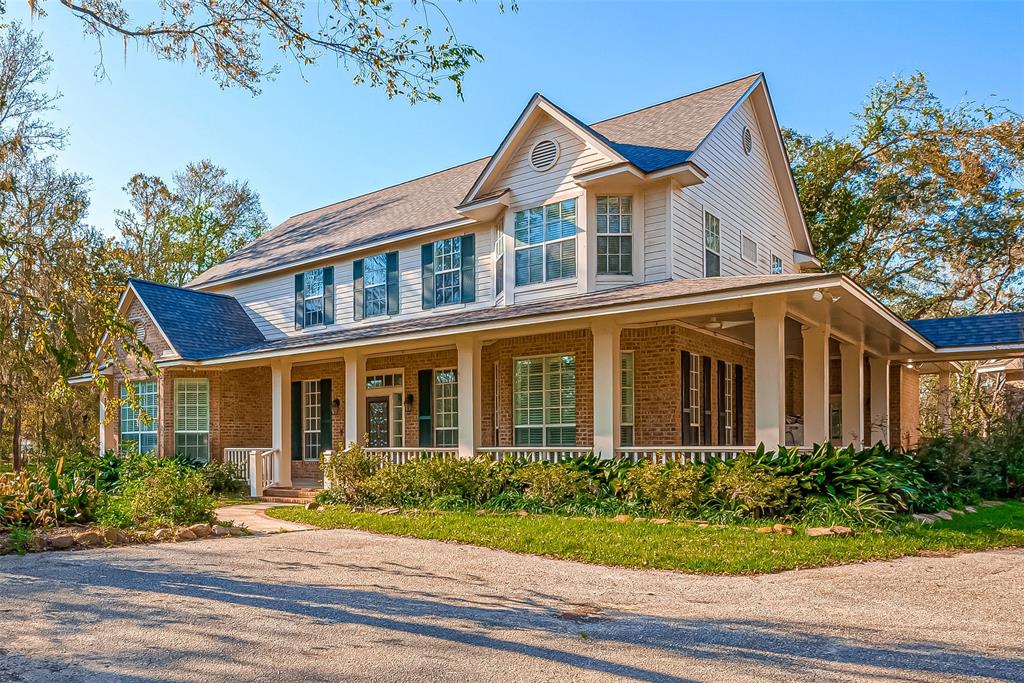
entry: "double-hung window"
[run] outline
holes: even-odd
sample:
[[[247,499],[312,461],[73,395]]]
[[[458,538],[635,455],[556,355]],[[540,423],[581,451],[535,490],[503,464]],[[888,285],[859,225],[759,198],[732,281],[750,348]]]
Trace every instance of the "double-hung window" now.
[[[304,326],[309,327],[324,324],[325,301],[324,296],[324,272],[321,267],[304,273]]]
[[[704,212],[704,247],[705,277],[716,277],[721,275],[720,253],[721,249],[720,219],[708,212]]]
[[[434,370],[433,384],[434,426],[435,446],[441,447],[458,445],[458,385],[457,371],[453,369]]]
[[[378,254],[363,259],[364,317],[383,315],[387,314],[387,278],[388,274],[387,259],[387,254]]]
[[[695,354],[691,356],[689,384],[690,427],[702,427],[703,408],[702,401],[703,375],[702,358]]]
[[[434,245],[434,288],[435,306],[458,303],[462,301],[461,292],[462,265],[461,248],[462,240],[460,236],[437,241]]]
[[[503,294],[504,284],[505,262],[505,246],[504,233],[499,231],[496,239],[494,252],[495,256],[495,296]]]
[[[632,196],[598,196],[596,202],[597,266],[597,274],[631,275],[633,271],[632,228]]]
[[[554,355],[516,360],[514,364],[513,389],[514,440],[516,446],[576,446],[576,360],[574,355]]]
[[[771,257],[771,274],[783,274],[784,270],[782,258],[772,252]]]
[[[521,286],[576,276],[576,248],[577,214],[576,199],[569,199],[564,201],[515,212],[514,220],[515,236],[515,281],[517,286]]]
[[[634,445],[635,395],[635,376],[634,355],[633,351],[621,352],[620,371],[620,445],[627,447]]]
[[[157,422],[158,394],[156,381],[132,382],[138,408],[134,407],[128,403],[128,385],[121,384],[120,394],[122,402],[120,408],[120,441],[123,448],[129,443],[133,444],[141,454],[156,450],[157,444]]]
[[[316,380],[302,380],[302,455],[304,460],[319,460],[321,449],[321,432],[322,398],[320,388],[320,382]]]
[[[722,445],[731,446],[737,443],[736,427],[737,423],[736,416],[736,364],[727,362],[720,366],[724,369],[724,377],[720,380],[723,384],[722,388],[723,406],[721,412],[724,418],[723,432],[725,441]]]
[[[209,381],[204,378],[183,378],[175,380],[175,453],[200,463],[210,462],[209,445]]]

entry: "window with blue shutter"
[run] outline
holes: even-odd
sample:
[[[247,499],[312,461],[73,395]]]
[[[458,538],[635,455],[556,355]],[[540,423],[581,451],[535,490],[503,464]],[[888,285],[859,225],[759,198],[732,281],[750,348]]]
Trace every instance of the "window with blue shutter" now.
[[[328,266],[297,274],[294,279],[295,303],[295,328],[299,329],[322,325],[334,324],[334,266]]]
[[[475,235],[467,235],[443,239],[423,246],[424,309],[452,304],[475,302]],[[426,263],[429,256],[430,262]]]

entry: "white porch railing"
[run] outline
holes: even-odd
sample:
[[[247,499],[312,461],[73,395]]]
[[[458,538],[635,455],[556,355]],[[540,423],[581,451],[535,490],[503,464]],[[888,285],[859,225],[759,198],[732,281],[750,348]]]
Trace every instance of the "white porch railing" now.
[[[245,480],[249,485],[251,497],[258,497],[263,494],[263,490],[279,482],[281,470],[280,454],[277,449],[267,448],[224,448],[224,461],[234,466],[239,474],[239,478]]]
[[[617,457],[631,460],[635,462],[648,461],[658,464],[663,464],[668,462],[703,463],[713,460],[729,460],[743,453],[755,451],[756,447],[750,446],[658,446],[656,447],[623,447],[616,449]]]
[[[390,447],[388,448],[366,448],[365,453],[380,457],[384,461],[394,464],[403,464],[413,460],[425,458],[453,458],[458,456],[458,447]]]
[[[511,459],[532,462],[542,461],[547,462],[559,462],[573,458],[585,456],[593,451],[592,447],[532,447],[519,446],[515,447],[486,447],[477,449],[477,454],[488,457],[493,460]]]

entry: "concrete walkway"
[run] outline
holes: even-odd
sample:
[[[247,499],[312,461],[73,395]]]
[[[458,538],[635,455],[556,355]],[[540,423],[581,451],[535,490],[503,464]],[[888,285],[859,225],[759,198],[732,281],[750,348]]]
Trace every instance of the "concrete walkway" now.
[[[813,682],[1024,681],[1024,551],[1007,550],[945,557],[920,557],[760,576],[712,577],[594,566],[461,545],[338,530],[0,557],[0,680],[27,683],[125,683],[354,681],[360,683],[435,682],[643,681],[649,683],[784,681]]]
[[[217,519],[221,521],[229,521],[238,526],[245,526],[251,533],[258,534],[308,530],[316,528],[308,525],[270,518],[264,513],[268,508],[288,506],[290,504],[274,503],[254,503],[250,504],[235,505],[218,508],[215,513]]]

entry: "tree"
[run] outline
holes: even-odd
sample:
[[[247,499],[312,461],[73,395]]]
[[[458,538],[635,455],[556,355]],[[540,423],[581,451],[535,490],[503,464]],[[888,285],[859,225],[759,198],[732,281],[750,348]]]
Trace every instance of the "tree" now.
[[[206,159],[189,165],[182,171],[174,174],[172,189],[159,177],[136,174],[126,186],[130,209],[117,211],[115,223],[121,233],[121,257],[133,275],[181,286],[262,233],[267,228],[267,219],[260,205],[259,196],[243,181],[229,180],[227,171]]]
[[[918,73],[908,78],[898,78],[875,85],[847,136],[826,135],[817,139],[786,130],[785,135],[807,223],[826,270],[847,273],[906,318],[1010,310],[1024,305],[1024,119],[1004,107],[964,101],[946,108],[929,89],[924,74]]]
[[[355,71],[354,82],[383,88],[389,98],[403,97],[412,102],[441,100],[440,87],[449,83],[461,98],[464,77],[473,62],[483,60],[476,48],[459,41],[445,13],[434,0],[410,0],[408,12],[397,11],[390,0],[239,0],[168,0],[152,10],[155,16],[136,17],[144,13],[120,0],[57,0],[83,23],[85,33],[99,40],[112,36],[144,45],[161,59],[180,62],[192,60],[200,71],[210,71],[222,87],[240,87],[258,95],[262,81],[278,73],[279,65],[264,65],[263,50],[271,44],[303,66],[331,59]],[[45,16],[45,0],[28,0],[36,16]],[[101,61],[97,72],[104,73]]]

